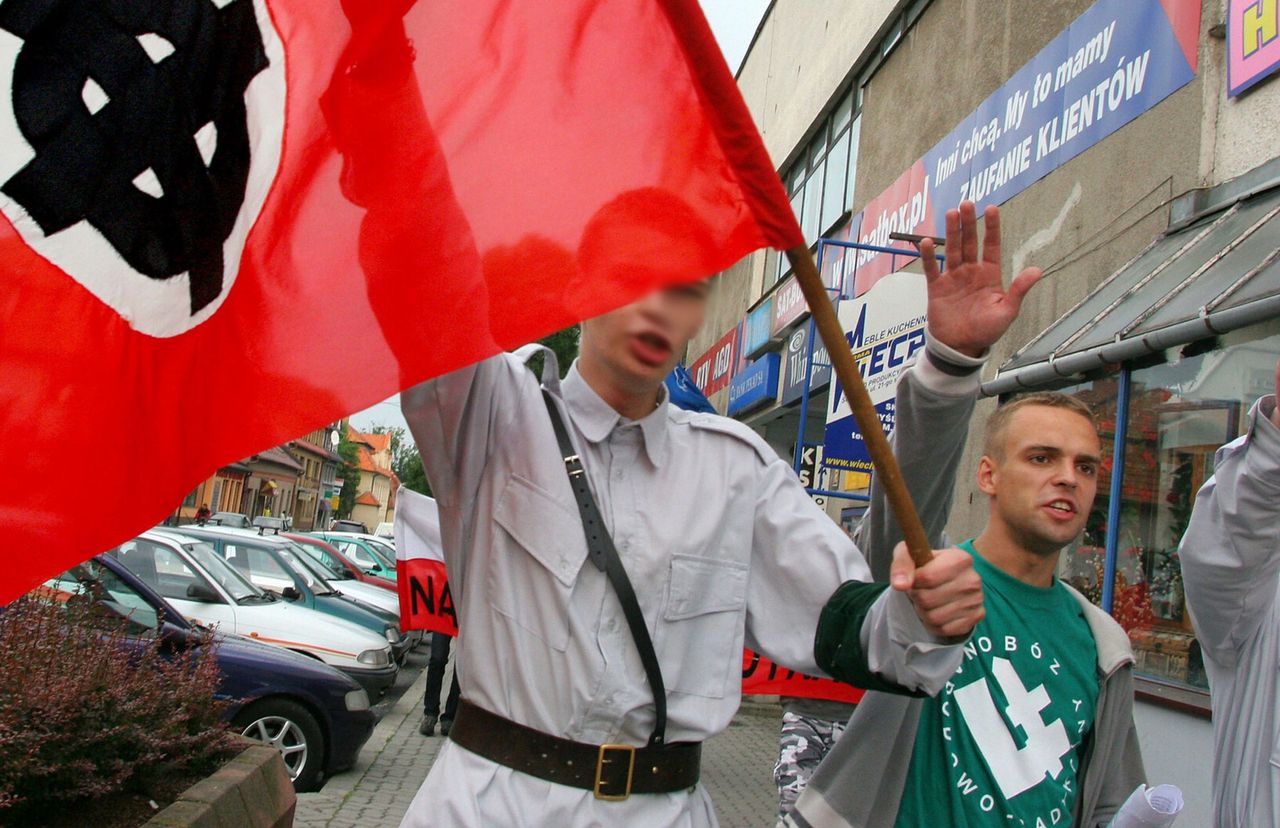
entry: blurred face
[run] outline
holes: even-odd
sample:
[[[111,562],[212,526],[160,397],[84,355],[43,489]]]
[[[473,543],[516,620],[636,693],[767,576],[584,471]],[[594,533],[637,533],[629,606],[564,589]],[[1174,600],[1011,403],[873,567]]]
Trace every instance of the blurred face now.
[[[608,401],[614,403],[613,395],[648,397],[654,394],[682,356],[688,342],[699,330],[703,321],[710,288],[708,280],[658,290],[626,306],[583,323],[578,369],[590,385]]]
[[[1081,533],[1096,494],[1101,447],[1096,431],[1088,419],[1075,412],[1055,407],[1029,405],[1014,413],[999,440],[996,456],[986,455],[979,462],[978,487],[992,498],[990,522],[1027,551],[1043,556],[1056,554]]]

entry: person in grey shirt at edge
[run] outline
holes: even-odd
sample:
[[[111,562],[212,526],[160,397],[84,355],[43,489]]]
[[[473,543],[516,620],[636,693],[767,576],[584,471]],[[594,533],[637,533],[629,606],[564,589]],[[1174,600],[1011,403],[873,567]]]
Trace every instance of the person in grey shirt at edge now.
[[[464,696],[453,729],[405,816],[402,826],[716,826],[715,808],[697,777],[699,744],[727,727],[739,705],[741,656],[744,644],[781,664],[821,676],[812,651],[818,616],[828,598],[844,581],[870,582],[871,572],[856,545],[806,494],[792,468],[748,427],[720,416],[683,412],[669,405],[663,381],[702,324],[711,284],[698,281],[661,290],[583,324],[580,356],[562,382],[552,353],[531,345],[413,387],[403,395],[403,408],[439,502],[444,555],[460,613],[457,664]],[[983,255],[978,253],[976,208],[968,202],[948,219],[947,268],[940,275],[931,241],[923,243],[929,286],[929,341],[899,395],[899,406],[923,405],[935,418],[909,437],[921,450],[903,458],[908,486],[929,486],[941,451],[962,446],[977,387],[963,367],[983,356],[1007,329],[1040,270],[1024,270],[1005,292],[1000,273],[998,212],[988,207]],[[867,605],[859,643],[870,672],[916,692],[935,693],[961,661],[963,641],[983,614],[981,587],[967,552],[945,548],[919,570],[900,546],[891,571],[893,586]],[[608,531],[629,576],[660,666],[668,714],[665,744],[646,746],[658,716],[646,674],[616,592],[604,573],[590,564],[580,513],[543,397],[543,388],[562,415]],[[523,361],[537,350],[547,353],[540,386]],[[584,273],[599,267],[579,255]],[[608,249],[608,254],[624,261],[627,250]]]
[[[1259,398],[1249,412],[1246,433],[1217,451],[1213,475],[1199,491],[1179,552],[1187,601],[1209,679],[1214,736],[1212,811],[1216,828],[1247,828],[1280,825],[1280,548],[1280,391],[1280,366],[1276,368],[1276,394]]]

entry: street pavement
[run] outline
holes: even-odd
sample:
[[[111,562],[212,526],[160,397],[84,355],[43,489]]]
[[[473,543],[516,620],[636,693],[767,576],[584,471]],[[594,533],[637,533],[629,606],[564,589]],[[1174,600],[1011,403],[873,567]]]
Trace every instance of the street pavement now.
[[[410,654],[410,666],[420,670],[415,679],[408,669],[402,679],[413,682],[380,712],[382,717],[353,769],[330,778],[319,792],[299,795],[294,825],[298,828],[369,828],[398,825],[443,743],[442,736],[425,737],[418,734],[426,677],[424,652]],[[727,730],[704,745],[702,779],[714,801],[721,825],[727,828],[766,828],[773,826],[777,792],[772,781],[772,768],[777,756],[777,741],[782,712],[776,704],[746,701]]]

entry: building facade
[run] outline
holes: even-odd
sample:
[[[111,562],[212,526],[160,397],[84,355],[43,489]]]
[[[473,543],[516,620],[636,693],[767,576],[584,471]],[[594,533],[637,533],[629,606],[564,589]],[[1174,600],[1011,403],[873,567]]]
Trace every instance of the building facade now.
[[[260,516],[288,517],[294,514],[302,465],[283,447],[274,447],[249,457],[242,462],[250,469],[244,488],[240,511],[252,518]]]
[[[1017,391],[1054,387],[1086,398],[1101,416],[1107,462],[1094,512],[1082,542],[1065,553],[1060,574],[1114,614],[1129,633],[1139,662],[1139,725],[1152,781],[1178,783],[1187,793],[1187,824],[1208,824],[1210,733],[1207,686],[1182,595],[1176,548],[1195,491],[1205,478],[1214,448],[1238,435],[1251,400],[1270,390],[1280,346],[1280,148],[1280,89],[1262,48],[1275,36],[1275,6],[1226,0],[1062,0],[1050,4],[1003,0],[866,0],[858,4],[781,0],[771,5],[737,76],[783,181],[873,393],[923,341],[924,289],[912,244],[890,234],[942,235],[942,215],[963,197],[1001,206],[1005,273],[1036,264],[1048,273],[989,362],[974,432],[1001,401]],[[837,520],[856,521],[868,477],[829,384],[821,350],[810,359],[811,332],[784,257],[762,250],[721,274],[703,335],[689,349],[690,372],[719,409],[754,425],[798,470]],[[986,501],[974,484],[979,449],[971,444],[961,471],[948,533],[969,538],[986,522]]]
[[[349,428],[348,438],[358,445],[358,464],[360,476],[355,503],[350,517],[364,524],[371,532],[381,523],[393,521],[395,492],[399,484],[392,468],[392,435],[363,433]]]
[[[302,467],[298,481],[298,491],[293,516],[295,529],[302,531],[327,528],[332,507],[332,500],[338,492],[333,486],[337,467],[342,459],[335,453],[338,442],[338,433],[335,426],[315,430],[287,444],[289,451]]]

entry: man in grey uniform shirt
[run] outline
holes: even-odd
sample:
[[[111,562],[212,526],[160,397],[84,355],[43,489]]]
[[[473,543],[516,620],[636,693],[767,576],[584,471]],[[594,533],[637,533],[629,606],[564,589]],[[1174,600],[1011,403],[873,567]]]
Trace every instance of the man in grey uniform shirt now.
[[[726,727],[738,707],[743,644],[786,666],[819,675],[812,648],[818,612],[841,582],[871,579],[866,562],[853,543],[811,500],[787,464],[749,428],[720,416],[683,412],[669,405],[662,382],[701,325],[710,287],[705,281],[659,291],[584,324],[580,357],[562,383],[549,351],[541,382],[564,417],[608,530],[634,587],[665,683],[668,714],[665,748],[643,748],[655,725],[654,700],[619,600],[606,575],[588,564],[582,524],[538,383],[523,363],[536,347],[495,357],[406,391],[402,403],[440,506],[444,553],[460,614],[457,663],[465,696],[453,731],[405,817],[403,825],[512,826],[556,825],[715,826],[714,808],[696,776],[695,746]],[[963,438],[974,393],[966,382],[958,392],[948,355],[978,357],[1007,329],[1039,271],[1027,270],[1005,292],[1000,276],[998,215],[989,207],[985,253],[979,257],[973,204],[950,218],[947,271],[930,270],[930,342],[911,374],[915,397],[938,417],[915,437],[920,451],[903,465],[905,479],[923,485],[936,474],[938,443]],[[900,548],[893,570],[893,586],[870,606],[860,634],[868,670],[904,688],[934,693],[960,662],[962,641],[983,614],[981,588],[967,552],[947,548],[918,571]],[[634,769],[635,779],[663,775],[668,754],[692,757],[694,782],[636,793],[628,773],[600,787],[606,764]],[[526,743],[539,745],[515,767],[488,757]],[[467,726],[467,717],[486,722],[482,734]]]
[[[1276,407],[1280,388],[1280,363],[1276,375],[1276,395],[1263,396],[1251,407],[1246,433],[1217,451],[1213,477],[1201,488],[1179,550],[1188,605],[1209,678],[1214,728],[1213,813],[1216,828],[1239,828],[1280,825],[1280,599],[1280,410]]]

